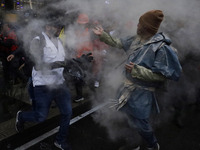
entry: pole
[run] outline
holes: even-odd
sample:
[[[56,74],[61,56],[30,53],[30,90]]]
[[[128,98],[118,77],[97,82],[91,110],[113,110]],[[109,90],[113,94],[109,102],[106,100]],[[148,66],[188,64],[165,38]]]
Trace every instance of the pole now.
[[[32,0],[29,0],[30,8],[31,9],[33,9],[32,4]]]

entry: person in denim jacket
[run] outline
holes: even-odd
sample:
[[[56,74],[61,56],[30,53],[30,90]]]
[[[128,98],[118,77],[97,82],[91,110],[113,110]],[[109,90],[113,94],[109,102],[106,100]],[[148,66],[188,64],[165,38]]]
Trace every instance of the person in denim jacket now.
[[[182,69],[181,65],[180,65],[176,51],[170,46],[171,40],[163,33],[157,33],[164,16],[163,12],[160,10],[152,10],[145,13],[139,18],[139,22],[137,28],[137,36],[131,36],[121,39],[114,38],[105,32],[104,32],[103,28],[99,26],[94,28],[93,31],[96,34],[100,36],[100,40],[111,46],[124,49],[127,54],[127,60],[125,66],[125,76],[122,87],[120,87],[120,93],[118,96],[118,101],[117,110],[124,111],[129,117],[130,121],[130,126],[136,128],[138,132],[141,136],[147,143],[147,149],[152,150],[160,150],[159,145],[149,120],[150,115],[154,108],[159,113],[159,109],[155,94],[155,90],[161,87],[166,80],[173,80],[177,81],[181,75]],[[130,144],[120,149],[130,149],[139,150],[141,147]]]

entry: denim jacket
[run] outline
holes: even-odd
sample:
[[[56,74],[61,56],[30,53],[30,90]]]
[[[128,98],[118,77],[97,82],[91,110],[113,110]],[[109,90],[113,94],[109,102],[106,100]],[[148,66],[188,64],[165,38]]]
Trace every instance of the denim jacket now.
[[[157,88],[167,79],[173,80],[177,81],[181,75],[182,69],[178,59],[177,53],[173,49],[170,45],[171,41],[167,36],[162,33],[159,33],[155,35],[148,41],[140,45],[139,43],[137,46],[137,37],[133,36],[127,37],[123,39],[115,39],[108,35],[105,31],[100,37],[101,40],[110,45],[116,47],[124,49],[128,53],[127,63],[132,62],[136,65],[133,67],[131,74],[126,72],[126,79],[130,81],[135,85],[137,85],[136,88],[131,88],[133,89],[127,99],[127,102],[121,109],[127,112],[137,118],[144,119],[148,118],[151,112],[152,108],[156,108],[157,112],[159,112],[159,108],[156,99],[154,91],[147,89],[150,88]],[[120,96],[124,93],[122,92]]]

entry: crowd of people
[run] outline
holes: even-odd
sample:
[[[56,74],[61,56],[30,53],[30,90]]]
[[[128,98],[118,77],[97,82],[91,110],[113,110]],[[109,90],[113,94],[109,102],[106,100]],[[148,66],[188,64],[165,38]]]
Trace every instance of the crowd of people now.
[[[164,17],[162,10],[152,10],[143,14],[139,19],[137,27],[137,32],[135,36],[131,35],[120,39],[113,36],[109,30],[106,30],[101,22],[96,20],[91,20],[87,14],[82,12],[77,15],[73,21],[72,31],[73,29],[73,46],[67,42],[66,38],[71,38],[70,33],[65,35],[66,26],[62,24],[54,14],[47,14],[45,22],[42,32],[35,36],[29,41],[29,50],[25,50],[23,41],[17,35],[8,22],[3,22],[0,38],[0,59],[2,63],[4,76],[6,84],[15,83],[20,79],[20,81],[29,83],[28,87],[29,95],[32,101],[32,109],[29,111],[18,111],[16,118],[16,128],[17,132],[23,132],[25,122],[42,122],[47,118],[49,109],[53,100],[56,102],[56,106],[59,108],[61,115],[60,127],[54,143],[56,147],[66,150],[71,149],[68,139],[69,125],[72,113],[71,98],[68,82],[70,82],[75,86],[76,94],[75,102],[84,101],[83,88],[86,84],[93,90],[101,85],[101,81],[103,77],[102,72],[104,68],[106,56],[109,50],[113,50],[112,46],[124,50],[126,54],[126,60],[124,66],[122,85],[118,88],[116,99],[116,110],[126,114],[129,119],[129,126],[137,130],[140,136],[146,141],[148,150],[160,150],[159,140],[157,139],[150,122],[150,116],[154,111],[159,112],[159,108],[155,93],[156,90],[162,88],[168,80],[178,81],[182,73],[182,68],[176,50],[171,45],[171,40],[163,32],[157,33]],[[140,150],[140,144],[133,141],[121,147],[120,150]],[[120,58],[115,59],[120,60]]]

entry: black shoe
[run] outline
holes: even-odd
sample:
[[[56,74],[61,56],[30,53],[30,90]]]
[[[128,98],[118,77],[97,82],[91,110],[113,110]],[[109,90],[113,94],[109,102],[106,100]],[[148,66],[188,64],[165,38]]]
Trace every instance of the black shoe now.
[[[18,133],[22,132],[24,129],[24,123],[19,120],[19,116],[21,112],[22,111],[18,111],[16,117],[16,119],[15,128]]]
[[[71,150],[71,147],[66,143],[60,143],[57,141],[55,141],[54,144],[56,147],[62,150]]]

